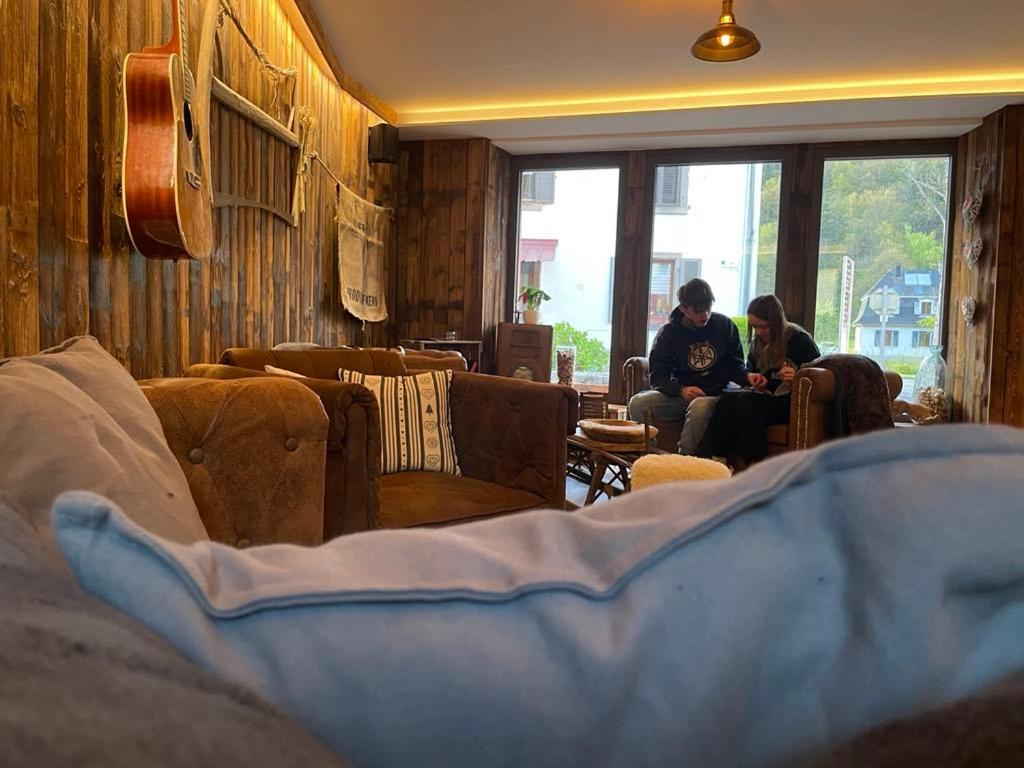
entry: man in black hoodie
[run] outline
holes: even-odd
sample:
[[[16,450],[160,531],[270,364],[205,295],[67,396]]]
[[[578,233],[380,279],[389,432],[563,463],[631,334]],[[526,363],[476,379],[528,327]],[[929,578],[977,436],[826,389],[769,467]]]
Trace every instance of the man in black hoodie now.
[[[651,389],[637,394],[630,400],[628,407],[631,420],[642,422],[645,409],[651,408],[654,420],[670,420],[685,419],[679,443],[679,453],[687,455],[696,454],[719,396],[730,382],[756,387],[764,385],[764,376],[746,371],[738,329],[731,319],[721,314],[711,312],[714,296],[708,283],[695,277],[678,290],[679,306],[672,312],[669,323],[661,328],[654,341],[649,360]]]

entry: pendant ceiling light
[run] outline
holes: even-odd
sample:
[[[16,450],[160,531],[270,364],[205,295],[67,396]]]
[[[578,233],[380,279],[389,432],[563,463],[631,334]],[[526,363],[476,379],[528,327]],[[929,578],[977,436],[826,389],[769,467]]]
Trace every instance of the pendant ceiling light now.
[[[755,55],[761,48],[760,42],[753,32],[737,24],[733,12],[733,0],[723,0],[721,15],[716,26],[699,37],[691,48],[692,54],[699,59],[712,62],[726,62],[742,60]]]

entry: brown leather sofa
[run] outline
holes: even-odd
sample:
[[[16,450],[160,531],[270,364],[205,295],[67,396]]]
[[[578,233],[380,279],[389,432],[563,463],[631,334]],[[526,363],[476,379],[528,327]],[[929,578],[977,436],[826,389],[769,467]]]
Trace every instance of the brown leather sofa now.
[[[301,381],[320,396],[329,417],[324,528],[327,537],[374,529],[447,524],[542,507],[565,507],[566,436],[577,422],[578,394],[571,388],[454,370],[450,393],[453,430],[462,477],[430,472],[410,472],[381,475],[381,436],[379,408],[371,392],[360,385],[337,381],[339,368],[383,375],[401,375],[428,367],[422,360],[453,362],[452,356],[422,356],[383,350],[324,349],[294,351],[249,349],[228,349],[218,365],[191,365],[187,376],[224,379],[268,376],[264,367],[270,365],[310,377]]]
[[[198,379],[160,379],[140,381],[141,388],[159,418],[169,446],[183,470],[206,530],[214,541],[242,548],[261,544],[284,543],[314,546],[324,541],[323,518],[324,466],[328,421],[320,401],[306,386],[277,377],[232,381],[218,381]]]
[[[832,372],[823,368],[807,367],[798,370],[793,383],[793,396],[789,425],[771,425],[767,431],[769,456],[813,447],[835,437],[835,380]],[[628,359],[623,366],[624,403],[634,395],[651,388],[648,357],[634,357]],[[670,452],[676,452],[683,420],[657,420],[652,423],[659,429],[656,439],[659,447]],[[891,402],[899,396],[903,383],[899,374],[886,370],[885,376]]]

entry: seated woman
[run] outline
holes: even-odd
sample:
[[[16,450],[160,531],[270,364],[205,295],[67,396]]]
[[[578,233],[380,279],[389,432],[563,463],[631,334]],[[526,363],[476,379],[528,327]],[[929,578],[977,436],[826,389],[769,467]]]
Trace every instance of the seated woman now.
[[[752,388],[736,392],[726,392],[719,402],[709,428],[713,455],[727,458],[737,471],[767,456],[767,426],[789,423],[791,385],[797,369],[818,358],[821,353],[811,336],[798,325],[788,322],[780,300],[773,294],[754,298],[748,307],[748,353],[747,367],[750,372],[761,374],[760,378],[752,382]]]

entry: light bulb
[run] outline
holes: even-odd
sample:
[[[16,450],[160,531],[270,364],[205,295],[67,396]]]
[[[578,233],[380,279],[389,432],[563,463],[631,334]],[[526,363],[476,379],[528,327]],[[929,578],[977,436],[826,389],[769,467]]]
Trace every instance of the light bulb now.
[[[726,47],[730,45],[733,40],[733,36],[728,34],[723,34],[718,37],[718,41],[722,47]]]

